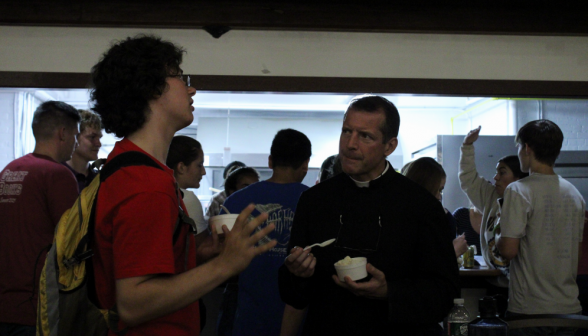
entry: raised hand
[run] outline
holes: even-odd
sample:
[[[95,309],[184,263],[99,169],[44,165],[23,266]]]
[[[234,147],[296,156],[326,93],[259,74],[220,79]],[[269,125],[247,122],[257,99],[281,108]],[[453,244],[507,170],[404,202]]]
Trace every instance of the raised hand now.
[[[248,217],[255,208],[253,204],[249,204],[239,215],[232,229],[230,232],[224,224],[222,228],[225,236],[224,247],[219,256],[224,266],[233,274],[237,274],[246,268],[254,257],[266,252],[275,246],[277,243],[274,239],[268,243],[261,246],[256,246],[257,242],[262,238],[274,230],[275,226],[271,224],[252,235],[253,231],[267,219],[267,213],[263,213],[248,222]]]
[[[369,281],[361,283],[354,282],[349,276],[345,276],[344,283],[340,281],[337,275],[331,276],[337,285],[348,290],[357,296],[375,299],[386,299],[388,294],[386,278],[384,273],[369,263],[366,266],[367,272],[373,276]]]
[[[470,145],[474,143],[479,137],[480,129],[481,131],[481,126],[478,126],[478,127],[472,130],[468,133],[464,139],[463,144],[466,145]]]
[[[314,273],[316,263],[316,259],[313,254],[310,253],[311,249],[305,251],[300,247],[296,247],[291,250],[291,254],[286,258],[284,263],[290,272],[295,275],[299,277],[307,278],[313,275]]]

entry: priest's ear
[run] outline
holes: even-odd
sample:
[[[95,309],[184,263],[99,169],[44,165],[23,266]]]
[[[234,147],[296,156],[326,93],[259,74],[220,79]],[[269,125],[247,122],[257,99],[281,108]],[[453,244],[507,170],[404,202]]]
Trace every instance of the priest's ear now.
[[[386,157],[393,153],[396,149],[398,145],[398,139],[397,137],[393,137],[385,143],[385,152],[384,152]]]

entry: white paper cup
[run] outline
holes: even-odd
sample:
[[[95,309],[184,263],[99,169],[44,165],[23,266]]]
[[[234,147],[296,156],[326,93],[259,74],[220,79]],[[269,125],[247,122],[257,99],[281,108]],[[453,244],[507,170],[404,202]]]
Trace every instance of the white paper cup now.
[[[367,260],[365,257],[358,257],[356,258],[350,258],[357,262],[351,265],[341,266],[335,265],[336,270],[340,281],[344,282],[344,277],[348,276],[354,281],[360,280],[368,276],[366,268]]]
[[[216,229],[218,234],[223,234],[222,225],[226,225],[229,230],[233,230],[232,229],[238,216],[238,214],[224,214],[220,215],[214,216],[210,218],[210,223],[212,227]]]

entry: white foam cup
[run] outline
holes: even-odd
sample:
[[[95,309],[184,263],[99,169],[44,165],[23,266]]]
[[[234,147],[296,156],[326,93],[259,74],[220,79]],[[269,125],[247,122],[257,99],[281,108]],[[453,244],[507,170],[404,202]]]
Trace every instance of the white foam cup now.
[[[355,258],[350,258],[357,262],[353,264],[341,266],[335,265],[336,270],[340,281],[344,282],[344,276],[350,276],[351,280],[356,281],[364,278],[368,275],[366,270],[367,260],[365,257],[359,257]]]
[[[220,215],[214,216],[210,218],[210,223],[212,227],[216,228],[216,229],[219,234],[223,234],[222,225],[226,225],[229,230],[233,230],[232,229],[238,216],[238,214],[224,214]]]

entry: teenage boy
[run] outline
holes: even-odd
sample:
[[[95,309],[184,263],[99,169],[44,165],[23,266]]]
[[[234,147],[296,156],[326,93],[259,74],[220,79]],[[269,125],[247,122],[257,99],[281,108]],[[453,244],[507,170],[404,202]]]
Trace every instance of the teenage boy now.
[[[272,170],[272,176],[267,180],[253,184],[230,195],[224,203],[225,207],[232,213],[238,213],[251,203],[257,204],[254,213],[268,212],[268,219],[260,227],[264,227],[273,223],[277,229],[262,240],[260,244],[274,239],[279,243],[267,253],[253,260],[251,264],[239,275],[238,288],[238,300],[236,316],[233,329],[233,335],[279,335],[285,304],[280,298],[278,284],[278,270],[283,263],[287,255],[287,249],[297,203],[300,195],[309,188],[301,183],[306,175],[311,154],[311,144],[308,138],[301,132],[291,129],[279,130],[273,140],[268,159],[268,165]]]
[[[266,219],[267,215],[263,214],[248,223],[246,219],[254,208],[251,204],[240,215],[232,232],[224,226],[225,244],[219,256],[196,268],[196,252],[194,238],[187,225],[182,225],[179,237],[173,239],[179,206],[185,211],[171,168],[165,166],[168,148],[175,133],[193,122],[192,96],[197,92],[194,88],[187,85],[180,67],[184,49],[157,37],[142,35],[116,42],[92,69],[94,110],[101,116],[105,130],[123,138],[115,146],[107,160],[129,151],[144,153],[160,167],[133,166],[120,169],[102,184],[98,196],[96,215],[94,267],[98,300],[102,308],[116,307],[121,321],[119,328],[127,328],[126,335],[199,335],[199,322],[198,299],[246,267],[254,257],[272,248],[277,243],[273,241],[263,246],[256,246],[256,242],[274,229],[271,225],[253,234],[254,229]]]
[[[78,188],[72,173],[60,163],[71,158],[76,142],[80,118],[78,111],[73,107],[65,103],[57,101],[49,101],[41,104],[34,113],[32,124],[33,135],[36,141],[34,151],[9,163],[0,174],[0,268],[2,272],[0,279],[0,335],[35,335],[38,281],[44,264],[46,248],[53,242],[55,228],[64,212],[73,205],[78,195]]]
[[[556,124],[548,120],[536,120],[526,124],[519,130],[515,140],[517,144],[521,168],[522,172],[529,172],[530,176],[510,184],[505,190],[501,218],[501,227],[502,233],[497,243],[500,252],[507,260],[511,258],[508,312],[509,316],[541,314],[573,314],[582,312],[578,297],[578,289],[575,282],[582,238],[585,202],[575,187],[566,180],[555,174],[553,167],[562,146],[563,134]]]
[[[87,110],[79,110],[81,118],[80,127],[80,132],[77,137],[77,145],[71,158],[64,163],[72,172],[76,178],[78,184],[79,192],[92,182],[93,178],[97,175],[97,171],[90,165],[90,161],[94,161],[98,159],[98,153],[101,147],[102,129],[100,117],[97,114]]]

